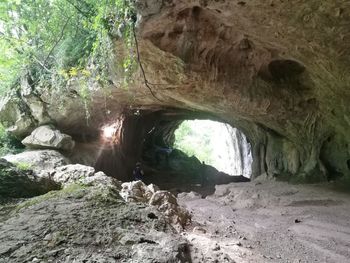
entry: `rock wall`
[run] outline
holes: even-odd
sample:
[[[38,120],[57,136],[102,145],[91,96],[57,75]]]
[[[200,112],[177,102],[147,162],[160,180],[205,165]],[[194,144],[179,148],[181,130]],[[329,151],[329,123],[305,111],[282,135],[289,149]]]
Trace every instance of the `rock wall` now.
[[[1,103],[0,118],[12,132],[22,138],[40,124],[53,123],[63,132],[69,134],[77,141],[88,143],[96,142],[102,125],[117,119],[123,111],[136,116],[138,111],[154,112],[171,108],[175,112],[187,111],[227,122],[242,131],[251,143],[253,156],[252,177],[265,173],[308,181],[328,180],[350,175],[349,119],[350,79],[347,73],[349,66],[349,5],[344,0],[301,0],[296,4],[290,1],[267,1],[262,0],[240,1],[189,0],[165,1],[139,0],[138,5],[139,18],[137,32],[140,56],[146,78],[139,69],[135,71],[132,82],[126,90],[119,85],[124,73],[120,69],[125,54],[122,42],[112,38],[115,47],[111,54],[115,60],[109,67],[112,86],[102,88],[93,80],[88,81],[92,99],[88,105],[78,96],[79,83],[77,79],[69,81],[63,95],[46,89],[39,93],[34,90],[15,95],[17,99]],[[126,175],[130,165],[138,158],[147,125],[138,123],[136,119],[125,125],[125,130],[134,141],[119,146],[120,165],[114,167]],[[115,156],[112,149],[104,146],[104,161]],[[152,89],[156,97],[152,96],[148,88]],[[27,90],[24,80],[22,90]]]
[[[230,160],[228,162],[232,170],[230,174],[237,175],[242,175],[246,177],[250,178],[252,174],[252,163],[253,159],[252,158],[251,147],[245,135],[241,132],[235,128],[233,128],[226,124],[225,126],[227,133],[231,136],[227,138],[226,147],[226,151],[228,152],[228,156],[230,156]]]

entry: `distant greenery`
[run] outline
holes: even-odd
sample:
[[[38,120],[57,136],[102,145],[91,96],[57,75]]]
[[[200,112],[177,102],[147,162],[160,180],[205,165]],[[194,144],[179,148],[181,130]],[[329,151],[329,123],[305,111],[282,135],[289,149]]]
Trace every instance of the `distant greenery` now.
[[[211,135],[213,131],[208,127],[197,127],[193,121],[184,121],[175,132],[175,140],[174,147],[185,152],[189,156],[196,156],[200,161],[204,161],[207,164],[213,164],[213,155],[212,157],[213,148],[211,142],[210,133]]]
[[[98,81],[108,83],[107,64],[110,59],[111,43],[114,38],[123,38],[127,47],[132,47],[133,41],[132,28],[136,19],[132,0],[8,0],[0,2],[0,83],[0,94],[18,86],[21,77],[25,76],[32,89],[39,87],[59,87],[71,77],[93,77]],[[134,59],[131,51],[129,56],[122,63],[126,72],[130,72]]]
[[[15,138],[6,132],[5,128],[0,124],[0,157],[5,155],[7,154],[16,153],[20,152],[23,148],[24,146]]]

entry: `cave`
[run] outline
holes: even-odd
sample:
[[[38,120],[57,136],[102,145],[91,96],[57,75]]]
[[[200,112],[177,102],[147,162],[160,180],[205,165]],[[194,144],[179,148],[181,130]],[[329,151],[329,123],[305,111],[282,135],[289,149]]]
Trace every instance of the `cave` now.
[[[252,156],[250,145],[243,133],[227,124],[222,123],[219,118],[205,112],[192,112],[174,108],[154,111],[136,109],[124,114],[116,120],[102,126],[99,130],[98,139],[87,140],[76,145],[78,152],[71,155],[71,159],[94,166],[97,171],[102,171],[108,175],[124,181],[133,180],[133,170],[137,162],[141,162],[145,175],[144,181],[149,184],[154,183],[164,189],[171,190],[176,193],[194,190],[200,191],[203,187],[203,173],[205,173],[206,191],[214,191],[215,184],[223,184],[233,182],[249,182],[252,172]],[[217,169],[208,163],[202,163],[194,154],[188,155],[176,147],[175,133],[184,121],[195,121],[200,122],[206,120],[206,126],[214,125],[212,132],[208,136],[214,136],[215,132],[226,132],[226,141],[221,142],[227,144],[225,150],[229,151],[221,167],[228,165],[236,165],[231,170]],[[92,159],[82,159],[83,155],[96,157]],[[229,156],[236,159],[227,164]],[[88,149],[85,155],[83,149]],[[220,151],[220,146],[215,150]],[[91,144],[95,146],[90,148]]]
[[[244,1],[222,0],[125,0],[108,1],[86,0],[5,1],[0,12],[0,81],[0,261],[13,262],[134,262],[140,263],[163,262],[350,262],[350,205],[348,193],[350,188],[350,97],[349,0],[301,0],[297,1],[259,0]],[[178,139],[190,122],[195,129],[208,129],[213,133],[203,136],[194,131],[189,141]],[[141,167],[144,174],[140,180],[133,175],[136,166]],[[209,152],[217,157],[209,158]]]

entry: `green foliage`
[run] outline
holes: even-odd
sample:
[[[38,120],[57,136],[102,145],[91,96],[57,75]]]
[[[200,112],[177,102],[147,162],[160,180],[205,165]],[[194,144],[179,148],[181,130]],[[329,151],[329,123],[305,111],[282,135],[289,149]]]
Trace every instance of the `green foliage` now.
[[[16,167],[21,170],[24,171],[30,170],[32,166],[31,164],[23,162],[17,162],[19,163],[15,163]]]
[[[5,128],[0,124],[0,157],[6,155],[6,154],[17,153],[21,151],[24,147],[18,140],[6,132]]]
[[[132,30],[134,25],[135,13],[132,0],[34,0],[9,0],[0,2],[0,78],[1,84],[0,94],[17,85],[20,76],[27,75],[32,88],[41,87],[59,87],[68,79],[74,77],[93,77],[104,84],[110,84],[107,73],[108,67],[108,62],[112,59],[110,55],[113,39],[119,37],[124,39],[127,47],[131,49],[133,43]],[[126,58],[124,64],[126,72],[130,71],[132,64],[130,58]],[[130,51],[130,57],[134,56]]]
[[[215,131],[211,131],[207,126],[205,130],[200,127],[196,127],[191,121],[184,121],[175,132],[175,142],[174,147],[184,152],[189,156],[196,156],[200,161],[204,161],[205,163],[209,164],[213,163],[213,159],[212,154],[213,150],[210,141],[210,134]]]

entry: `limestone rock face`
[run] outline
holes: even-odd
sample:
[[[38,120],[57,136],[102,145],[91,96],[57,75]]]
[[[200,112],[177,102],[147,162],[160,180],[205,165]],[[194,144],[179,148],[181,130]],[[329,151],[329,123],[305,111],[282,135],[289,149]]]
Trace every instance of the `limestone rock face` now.
[[[56,130],[49,126],[45,125],[37,128],[32,132],[30,136],[26,137],[22,142],[24,145],[30,148],[46,148],[66,150],[73,150],[75,143],[70,135],[63,134],[58,130]]]
[[[160,191],[158,187],[152,184],[148,186],[141,181],[132,181],[134,182],[123,183],[120,193],[123,199],[127,202],[141,202],[146,203],[157,208],[157,210],[161,212],[173,226],[179,230],[187,225],[190,219],[190,214],[184,208],[180,207],[175,196],[167,191]]]
[[[92,98],[90,105],[85,105],[78,94],[79,79],[69,81],[64,94],[47,89],[42,90],[40,97],[44,104],[27,99],[32,95],[25,94],[21,97],[11,98],[14,103],[0,107],[0,120],[16,135],[22,138],[48,116],[67,134],[96,139],[103,125],[114,120],[126,108],[133,114],[133,109],[156,112],[171,108],[178,112],[182,110],[204,114],[208,118],[226,122],[242,131],[252,145],[252,179],[264,173],[300,178],[311,181],[331,180],[340,176],[350,177],[350,136],[348,132],[350,126],[349,59],[349,6],[345,0],[323,1],[303,0],[297,5],[291,1],[271,1],[267,4],[265,0],[240,1],[196,0],[144,0],[135,2],[138,9],[137,37],[139,53],[146,79],[137,68],[128,89],[122,89],[120,83],[124,83],[122,62],[126,52],[121,41],[112,38],[111,60],[104,66],[108,67],[111,86],[102,88],[95,80],[89,80]],[[123,141],[141,140],[135,132]],[[138,121],[137,131],[152,129]],[[134,163],[139,157],[136,151],[127,155]],[[145,86],[147,82],[153,93]]]
[[[158,211],[162,212],[169,220],[173,225],[178,225],[182,227],[183,227],[187,224],[190,219],[190,215],[188,211],[181,207],[179,205],[175,196],[174,195],[167,191],[156,191],[158,192],[154,193],[149,202],[150,205],[155,206],[157,207]]]
[[[92,167],[82,165],[78,164],[74,164],[72,165],[68,165],[59,167],[53,171],[52,176],[53,180],[60,183],[66,184],[70,183],[77,182],[82,179],[93,176],[95,172],[94,168]]]
[[[21,111],[19,106],[23,101],[13,96],[7,96],[0,99],[0,119],[6,126],[8,131],[14,135],[19,137],[24,136],[32,131],[37,123],[24,111]]]
[[[52,150],[35,150],[33,151],[26,151],[22,153],[11,155],[4,156],[3,158],[12,163],[16,165],[20,165],[25,166],[33,170],[36,175],[40,177],[49,177],[51,172],[57,167],[69,164],[69,160],[60,153],[56,151]]]
[[[186,239],[176,232],[161,213],[157,211],[155,207],[147,207],[137,204],[123,201],[115,192],[118,188],[94,186],[84,187],[73,184],[70,188],[50,193],[18,204],[18,212],[4,216],[0,212],[0,261],[17,263],[26,262],[112,262],[139,263],[170,262],[191,262]]]
[[[0,159],[0,198],[22,198],[31,197],[44,194],[50,191],[59,189],[59,186],[52,181],[50,179],[36,176],[34,172],[28,169],[18,168],[14,165],[4,159]]]
[[[61,184],[65,187],[73,183],[77,183],[85,185],[102,185],[106,186],[111,185],[120,187],[120,182],[113,178],[109,177],[102,172],[95,173],[95,168],[87,166],[78,164],[73,165],[68,165],[59,167],[54,170],[51,174],[51,178],[56,182]]]
[[[122,184],[122,188],[120,192],[120,194],[126,202],[141,202],[148,203],[154,193],[160,189],[156,186],[152,184],[148,186],[141,181],[134,181],[132,182],[124,183]]]

